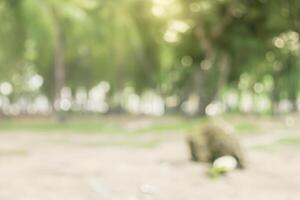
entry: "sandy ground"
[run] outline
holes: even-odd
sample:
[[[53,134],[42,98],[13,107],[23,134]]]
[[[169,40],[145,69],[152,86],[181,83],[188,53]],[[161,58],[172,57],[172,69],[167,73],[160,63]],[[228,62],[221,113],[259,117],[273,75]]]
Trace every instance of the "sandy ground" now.
[[[122,136],[118,135],[112,136],[95,134],[89,135],[53,134],[1,133],[0,138],[0,200],[7,200],[197,200],[201,199],[206,200],[300,200],[300,147],[283,147],[274,151],[267,151],[259,150],[253,147],[255,142],[268,143],[275,137],[267,135],[243,137],[242,140],[246,147],[249,161],[249,166],[246,170],[234,172],[218,179],[209,179],[205,174],[208,166],[190,162],[183,136],[177,135],[166,135],[162,137],[155,134],[140,136]],[[141,143],[157,141],[161,144],[146,147],[135,145]]]

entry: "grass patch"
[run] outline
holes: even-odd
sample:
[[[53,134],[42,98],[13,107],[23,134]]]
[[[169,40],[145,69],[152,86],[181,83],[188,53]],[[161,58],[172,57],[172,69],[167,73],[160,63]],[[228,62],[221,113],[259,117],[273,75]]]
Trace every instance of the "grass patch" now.
[[[268,145],[260,145],[254,146],[254,149],[257,150],[262,151],[273,152],[277,150],[278,150],[279,146],[275,144],[270,144]]]
[[[52,132],[73,133],[97,133],[102,132],[115,133],[121,130],[116,126],[111,123],[107,123],[100,119],[71,119],[63,123],[57,121],[49,118],[50,119],[6,119],[0,121],[0,131],[9,131],[13,132],[16,131],[37,132],[41,133],[42,132]]]
[[[49,133],[53,132],[66,133],[79,133],[90,134],[97,133],[120,134],[135,134],[156,133],[160,134],[165,133],[187,133],[197,127],[200,127],[208,122],[209,118],[193,118],[171,117],[148,118],[130,117],[99,116],[101,117],[71,117],[63,123],[61,123],[52,118],[48,118],[30,119],[26,118],[22,119],[0,119],[0,132],[14,132]],[[258,131],[259,127],[257,123],[249,121],[244,121],[239,117],[228,118],[228,116],[225,121],[228,123],[233,125],[239,133],[246,133]],[[137,123],[137,128],[129,128],[127,124],[133,124]],[[149,120],[145,125],[138,124],[148,120]]]
[[[162,140],[155,140],[141,141],[137,141],[123,140],[125,141],[120,141],[102,142],[90,142],[82,143],[79,145],[86,147],[92,147],[96,148],[101,147],[109,147],[113,146],[122,147],[129,147],[140,148],[144,148],[148,149],[154,148],[158,146],[162,143]]]
[[[238,133],[244,133],[257,132],[259,129],[259,125],[257,123],[251,122],[244,121],[240,122],[235,125],[235,129],[236,129]]]
[[[269,151],[272,152],[277,150],[284,146],[289,146],[300,147],[300,137],[291,136],[289,137],[285,137],[278,140],[271,144],[265,145],[260,145],[253,147],[257,150],[265,151]]]
[[[132,132],[137,133],[171,133],[186,132],[190,131],[195,128],[195,127],[201,123],[199,120],[195,119],[191,120],[178,120],[178,121],[165,124],[156,124],[143,128],[138,129]]]
[[[0,156],[24,156],[28,155],[28,151],[24,149],[3,149],[1,150],[0,148]]]
[[[287,137],[283,138],[277,141],[278,144],[284,145],[299,146],[300,146],[300,137]]]
[[[127,123],[140,123],[140,121],[135,118],[129,118],[125,120],[117,118],[111,117],[83,117],[81,118],[71,118],[63,123],[61,123],[52,118],[32,119],[0,119],[0,132],[20,132],[43,133],[49,133],[53,132],[66,133],[79,133],[90,134],[97,133],[120,134],[133,134],[156,133],[176,133],[180,132],[189,131],[199,123],[200,119],[190,119],[190,120],[179,118],[175,118],[170,120],[163,118],[153,118],[145,119],[150,121],[149,125],[142,126],[133,130],[127,127]]]

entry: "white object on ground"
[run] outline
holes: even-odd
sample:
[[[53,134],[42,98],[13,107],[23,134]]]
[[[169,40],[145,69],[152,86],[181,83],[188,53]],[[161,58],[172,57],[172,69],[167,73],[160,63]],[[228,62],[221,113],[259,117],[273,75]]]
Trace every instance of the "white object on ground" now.
[[[229,172],[234,170],[235,169],[236,169],[238,164],[236,159],[232,156],[225,156],[221,157],[215,160],[213,164],[213,169],[219,169],[225,172]]]

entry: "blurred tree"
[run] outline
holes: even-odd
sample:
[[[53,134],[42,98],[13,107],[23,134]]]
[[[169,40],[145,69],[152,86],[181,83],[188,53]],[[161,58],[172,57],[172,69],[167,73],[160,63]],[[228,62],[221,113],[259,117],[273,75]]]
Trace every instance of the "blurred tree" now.
[[[197,115],[205,115],[207,106],[216,100],[220,100],[226,88],[239,91],[240,95],[246,91],[251,93],[253,97],[260,95],[262,91],[270,98],[275,111],[281,100],[286,99],[292,102],[294,110],[296,110],[300,83],[297,77],[300,72],[299,63],[300,4],[296,1],[290,0],[284,2],[280,0],[244,1],[232,0],[171,0],[167,1],[125,0],[106,1],[88,0],[69,0],[65,1],[53,0],[2,0],[0,4],[0,21],[2,25],[0,29],[0,81],[12,81],[17,88],[15,97],[22,94],[26,77],[36,73],[43,77],[44,82],[41,92],[58,105],[61,100],[62,89],[67,86],[71,88],[74,94],[81,87],[89,90],[103,80],[110,84],[110,107],[118,109],[122,108],[120,94],[129,87],[140,96],[144,91],[152,90],[161,95],[167,103],[169,97],[176,99],[177,110],[194,94],[198,97]]]

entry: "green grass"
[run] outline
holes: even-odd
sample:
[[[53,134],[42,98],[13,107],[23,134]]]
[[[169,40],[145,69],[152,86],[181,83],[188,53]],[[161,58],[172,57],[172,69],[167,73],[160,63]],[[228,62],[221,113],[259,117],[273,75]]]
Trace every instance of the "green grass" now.
[[[199,123],[199,119],[194,119],[186,120],[188,119],[177,118],[170,120],[165,120],[164,118],[152,119],[154,121],[146,125],[132,130],[128,128],[126,123],[140,123],[136,118],[130,118],[125,120],[117,118],[111,117],[85,117],[81,118],[70,118],[65,123],[61,123],[52,118],[32,119],[0,119],[0,132],[20,132],[43,133],[49,133],[53,132],[66,133],[82,133],[89,134],[98,133],[121,134],[132,134],[155,133],[175,133],[189,131]]]
[[[65,133],[80,133],[89,134],[98,133],[121,134],[136,134],[155,133],[159,134],[166,133],[188,133],[196,127],[203,125],[208,121],[207,118],[193,118],[171,117],[147,118],[141,119],[140,117],[124,116],[120,117],[112,116],[102,116],[100,117],[71,117],[63,123],[61,123],[52,118],[48,118],[30,119],[26,118],[22,119],[0,119],[0,132],[20,132],[43,133],[50,133],[54,132]],[[225,121],[235,127],[237,133],[252,133],[257,131],[260,127],[255,121],[243,120],[243,118],[233,116],[235,117],[226,117]],[[137,124],[136,128],[129,128],[127,124],[140,123],[140,120],[150,120],[149,124],[139,126],[139,124]]]
[[[292,136],[288,136],[290,137],[285,137],[278,140],[271,144],[265,145],[259,145],[254,147],[255,149],[263,151],[267,151],[272,152],[278,150],[282,147],[285,146],[296,147],[300,147],[300,137]]]
[[[24,156],[28,155],[28,151],[24,149],[14,149],[8,150],[9,149],[5,150],[0,150],[0,157],[3,156]]]
[[[273,152],[277,150],[278,150],[279,146],[276,144],[271,144],[267,145],[258,145],[254,147],[254,149],[261,151]]]
[[[235,129],[236,129],[238,133],[248,133],[257,132],[259,129],[259,125],[257,123],[246,121],[242,121],[240,122],[235,125]]]
[[[69,132],[82,133],[80,132],[89,133],[93,133],[98,132],[107,131],[111,133],[117,131],[119,128],[115,127],[108,123],[104,123],[104,122],[100,120],[74,119],[67,121],[63,123],[58,122],[53,119],[33,119],[35,120],[29,119],[6,119],[0,121],[0,131],[18,131],[41,132]]]
[[[294,137],[286,137],[281,139],[277,141],[277,143],[283,145],[296,146],[300,146],[300,137],[292,136]]]
[[[165,132],[171,133],[186,132],[190,131],[198,125],[202,123],[199,120],[195,119],[191,120],[184,120],[171,123],[163,124],[157,124],[149,126],[144,128],[138,129],[133,132],[137,133],[167,133]]]
[[[109,146],[109,147],[113,146],[122,147],[143,148],[149,149],[154,148],[160,145],[163,141],[164,140],[156,139],[151,139],[153,140],[139,141],[125,140],[121,141],[117,141],[103,142],[105,141],[99,142],[89,142],[81,143],[80,146],[92,148],[94,147],[96,148],[100,147],[104,147]]]

